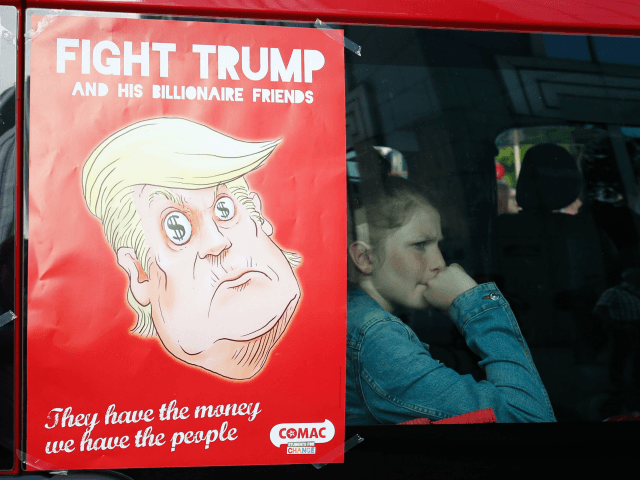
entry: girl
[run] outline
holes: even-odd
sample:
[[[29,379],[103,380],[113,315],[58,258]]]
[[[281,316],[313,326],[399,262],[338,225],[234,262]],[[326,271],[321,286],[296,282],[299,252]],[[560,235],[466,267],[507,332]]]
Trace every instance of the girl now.
[[[348,242],[349,268],[347,358],[347,394],[346,425],[397,423],[416,418],[427,418],[434,421],[486,408],[492,408],[498,422],[554,422],[555,418],[548,397],[511,309],[494,283],[478,284],[457,264],[446,265],[438,246],[442,236],[439,214],[421,189],[407,180],[388,176],[375,199],[365,204],[368,233],[361,240]],[[423,310],[430,305],[448,314],[472,351],[483,360],[478,364],[485,369],[488,381],[476,382],[471,375],[462,376],[430,357],[429,346],[420,342],[414,332],[392,313],[400,306]]]

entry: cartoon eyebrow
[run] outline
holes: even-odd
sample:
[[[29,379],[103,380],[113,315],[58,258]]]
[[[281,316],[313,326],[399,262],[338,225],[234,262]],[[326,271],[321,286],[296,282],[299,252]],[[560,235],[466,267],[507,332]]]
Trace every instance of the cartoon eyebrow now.
[[[220,189],[221,185],[226,187],[226,183],[221,183],[215,186],[215,187],[213,203],[208,207],[209,209],[214,208],[215,205],[219,199],[220,194],[221,195]]]
[[[148,197],[149,204],[150,206],[155,198],[161,196],[170,201],[181,206],[185,206],[186,202],[184,198],[180,195],[177,195],[167,189],[161,188],[157,188],[150,193]]]

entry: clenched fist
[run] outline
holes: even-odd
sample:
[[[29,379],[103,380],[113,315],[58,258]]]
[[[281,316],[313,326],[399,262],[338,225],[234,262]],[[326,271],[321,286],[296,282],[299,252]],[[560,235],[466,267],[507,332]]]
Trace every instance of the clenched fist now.
[[[452,264],[439,271],[435,277],[428,281],[426,290],[424,296],[429,304],[445,312],[449,309],[454,300],[461,294],[474,288],[477,284],[464,270],[459,264]]]

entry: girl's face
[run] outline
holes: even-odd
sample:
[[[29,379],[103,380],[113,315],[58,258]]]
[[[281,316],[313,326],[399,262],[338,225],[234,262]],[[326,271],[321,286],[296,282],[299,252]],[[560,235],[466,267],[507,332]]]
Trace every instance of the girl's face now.
[[[392,306],[403,306],[416,309],[423,309],[429,307],[424,295],[427,283],[436,276],[439,271],[446,266],[438,245],[443,240],[439,213],[432,207],[419,207],[408,222],[387,238],[384,247],[385,251],[382,265],[374,263],[374,267],[370,277],[377,292],[382,298]]]

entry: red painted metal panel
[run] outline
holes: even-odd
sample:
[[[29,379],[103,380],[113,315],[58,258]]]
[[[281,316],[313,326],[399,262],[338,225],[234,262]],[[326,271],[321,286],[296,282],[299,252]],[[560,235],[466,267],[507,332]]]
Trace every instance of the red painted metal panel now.
[[[389,25],[520,31],[615,34],[640,34],[640,0],[532,0],[408,0],[400,2],[396,0],[312,0],[254,0],[241,3],[233,0],[26,0],[27,7],[76,9],[183,15],[195,15],[242,18],[314,21],[317,17],[326,22]]]

